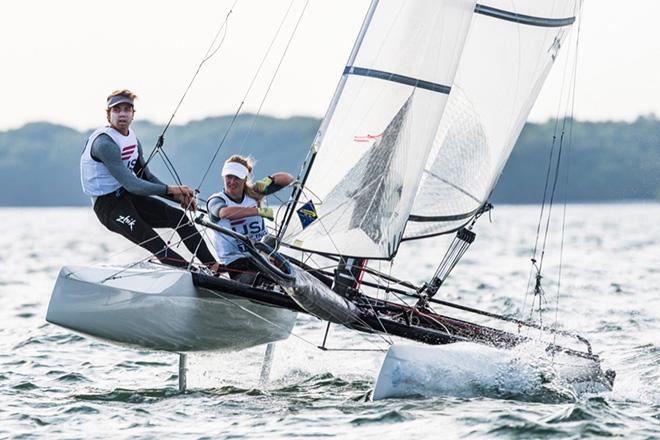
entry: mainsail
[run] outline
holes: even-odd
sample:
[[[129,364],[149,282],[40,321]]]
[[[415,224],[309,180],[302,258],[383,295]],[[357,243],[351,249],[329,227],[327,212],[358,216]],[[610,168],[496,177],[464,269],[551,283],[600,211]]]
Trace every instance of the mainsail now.
[[[289,228],[284,238],[289,245],[313,252],[387,260],[395,254],[401,241],[452,232],[466,224],[482,209],[498,179],[537,96],[581,5],[581,0],[484,0],[478,4],[468,1],[414,1],[387,0],[373,2],[314,146],[319,151],[305,187],[317,198],[318,220],[305,229],[298,225]]]
[[[525,0],[485,0],[477,4],[469,33],[449,99],[433,145],[404,235],[404,240],[451,232],[468,222],[487,200],[498,179],[545,79],[579,9],[580,0],[529,1]]]
[[[412,207],[415,194],[450,92],[475,5],[473,0],[380,0],[372,3],[329,110],[322,124],[314,146],[318,152],[305,186],[317,199],[318,220],[304,229],[299,224],[291,224],[283,240],[295,247],[314,252],[375,258],[391,258],[396,252]]]

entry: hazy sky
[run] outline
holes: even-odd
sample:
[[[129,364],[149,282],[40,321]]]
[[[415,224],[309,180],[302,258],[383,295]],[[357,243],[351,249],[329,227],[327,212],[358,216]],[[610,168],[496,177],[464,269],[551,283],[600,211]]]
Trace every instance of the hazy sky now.
[[[18,127],[27,122],[41,120],[65,124],[80,129],[92,128],[104,123],[105,96],[116,88],[130,88],[138,94],[137,117],[163,123],[168,119],[233,2],[226,0],[152,1],[38,0],[0,2],[0,78],[3,88],[0,115],[0,130]],[[632,119],[641,114],[660,113],[660,28],[657,24],[660,8],[659,0],[587,0],[584,6],[580,37],[579,62],[576,101],[576,116],[582,119]],[[264,104],[262,113],[279,116],[301,115],[322,116],[333,93],[368,5],[369,0],[310,0],[299,28]],[[226,39],[217,54],[205,64],[174,123],[235,112],[265,51],[289,5],[291,0],[238,0],[227,29]],[[293,7],[271,54],[245,103],[244,110],[256,111],[305,1],[294,0]],[[532,113],[532,120],[544,120],[554,115],[561,76],[555,73],[551,76]]]

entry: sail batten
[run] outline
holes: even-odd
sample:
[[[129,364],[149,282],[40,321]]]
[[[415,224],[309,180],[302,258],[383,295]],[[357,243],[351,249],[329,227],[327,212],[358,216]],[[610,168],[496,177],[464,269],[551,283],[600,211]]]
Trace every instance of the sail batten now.
[[[552,18],[538,17],[522,14],[479,4],[475,5],[475,13],[513,22],[526,25],[546,27],[561,27],[570,25],[574,23],[576,17],[556,18]]]
[[[442,222],[469,219],[478,213],[482,209],[480,207],[468,212],[459,214],[440,216],[424,216],[410,215],[408,221],[411,222]]]
[[[397,74],[395,73],[352,66],[346,66],[343,74],[350,75],[356,75],[381,79],[411,86],[417,88],[424,89],[445,94],[449,94],[451,90],[450,86],[445,85]]]

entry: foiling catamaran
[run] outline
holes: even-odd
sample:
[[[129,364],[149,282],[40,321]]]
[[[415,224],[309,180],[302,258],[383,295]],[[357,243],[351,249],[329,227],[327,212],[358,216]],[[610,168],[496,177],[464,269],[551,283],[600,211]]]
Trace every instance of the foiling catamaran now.
[[[476,236],[472,229],[476,221],[492,207],[488,201],[544,81],[580,10],[581,0],[524,1],[512,0],[417,0],[372,0],[333,98],[306,159],[276,234],[266,242],[255,242],[235,231],[224,229],[199,216],[196,223],[242,241],[264,276],[253,286],[211,274],[201,266],[184,270],[151,263],[121,267],[105,266],[63,267],[50,300],[47,321],[110,342],[143,348],[181,353],[199,351],[235,351],[288,338],[300,312],[359,332],[376,333],[422,343],[411,346],[395,343],[390,347],[375,387],[374,398],[406,394],[395,386],[395,376],[412,364],[434,363],[429,347],[465,341],[509,349],[534,340],[530,330],[550,337],[543,345],[571,381],[612,387],[614,371],[602,372],[600,359],[586,339],[574,333],[438,299],[436,294]],[[456,234],[430,281],[419,285],[375,270],[367,261],[394,260],[401,243],[446,234]],[[534,265],[535,298],[542,294],[540,268]],[[310,263],[310,256],[332,262],[333,270]],[[500,324],[512,324],[514,331],[502,329]]]

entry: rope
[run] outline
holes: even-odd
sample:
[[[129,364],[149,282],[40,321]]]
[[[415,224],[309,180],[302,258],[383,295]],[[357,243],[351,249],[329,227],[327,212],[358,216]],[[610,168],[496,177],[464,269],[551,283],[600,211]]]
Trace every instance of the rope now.
[[[220,150],[223,146],[236,121],[260,71],[274,43],[278,36],[295,0],[292,0],[273,38],[256,71],[248,88],[245,93],[241,102],[238,107],[215,152],[197,187],[198,191],[206,179],[210,170],[214,163]],[[303,16],[309,0],[307,1],[286,46],[285,50],[280,58],[277,69],[273,75],[259,107],[259,113],[272,85],[287,52],[290,44],[297,31],[300,22]],[[252,125],[248,131],[248,135],[254,125],[254,119]],[[241,152],[243,147],[241,145]]]
[[[268,323],[281,330],[286,330],[281,326],[262,316],[256,312],[252,311],[230,299],[223,296],[214,291],[209,289],[204,289],[210,292],[217,297],[264,321]],[[322,348],[308,340],[297,334],[291,331],[290,334],[300,340],[318,349],[326,351],[330,351],[330,350]],[[373,350],[368,350],[364,349],[363,351],[385,351],[381,349]],[[367,337],[366,333],[361,335],[365,338]],[[367,341],[373,344],[375,343],[372,341]],[[332,351],[337,351],[339,350],[332,349]],[[390,344],[389,342],[385,340],[386,343]],[[382,335],[378,335],[383,339]],[[361,323],[366,325],[364,322]]]
[[[120,270],[111,275],[110,275],[100,282],[101,284],[108,280],[112,279],[116,279],[118,275],[132,268],[153,258],[155,255],[148,255],[148,256],[128,265]],[[173,242],[175,246],[181,243],[194,235],[199,233],[197,230],[196,232],[181,238],[176,242]],[[135,245],[140,246],[152,240],[159,238],[159,236],[156,236]],[[166,242],[165,247],[161,250],[164,251],[173,244],[169,242]],[[120,252],[122,253],[134,248],[132,247]],[[176,259],[169,258],[173,261],[180,261]],[[181,260],[181,262],[187,262],[187,260]],[[176,268],[173,266],[167,266],[170,268]],[[184,225],[179,225],[177,229],[183,226]],[[193,254],[193,259],[195,256]]]
[[[154,240],[161,238],[161,237],[157,235],[153,237],[136,244],[132,244],[131,246],[118,251],[111,254],[106,254],[101,257],[91,260],[91,262],[104,261],[111,260],[115,257],[123,254],[134,249],[137,246],[141,247],[142,245]],[[155,256],[151,254],[131,264],[127,267],[115,273],[115,275],[120,273],[126,270],[136,266],[149,260]],[[173,244],[177,245],[182,242],[186,239],[193,236],[191,235],[181,238],[181,239]],[[103,282],[113,277],[113,275],[102,281]],[[174,266],[167,266],[168,268],[172,268]],[[73,271],[72,274],[76,274]]]
[[[577,80],[577,63],[579,47],[579,42],[581,26],[581,13],[578,21],[575,48],[575,56],[573,74],[571,85],[571,91],[569,119],[567,157],[564,178],[566,184],[564,190],[564,200],[562,220],[560,245],[559,266],[555,310],[554,330],[558,328],[558,318],[559,302],[561,283],[563,263],[567,206],[568,192],[568,183],[570,167],[570,156],[572,144],[573,125],[575,104],[575,92]],[[556,345],[557,333],[554,333],[553,344]]]
[[[235,0],[202,59],[195,72],[158,139],[157,143],[145,163],[144,168],[147,166],[156,153],[160,154],[166,168],[177,184],[181,185],[182,181],[173,164],[162,147],[164,142],[164,136],[202,68],[204,64],[218,52],[226,39],[229,18],[239,0]],[[236,120],[249,93],[280,31],[285,20],[288,15],[295,0],[292,0],[269,47],[252,79],[249,87],[233,118],[229,127],[226,131],[215,153],[196,190],[198,192],[207,176],[210,169]],[[184,208],[184,213],[179,220],[179,225],[186,216],[189,206]],[[294,34],[302,17],[302,13],[294,30]],[[168,242],[169,243],[174,235],[174,230]],[[222,36],[219,42],[218,41],[222,32]],[[285,53],[280,61],[280,66]],[[289,44],[293,37],[292,34]]]
[[[581,14],[578,20],[573,69],[567,64],[562,81],[560,96],[557,106],[552,143],[549,155],[542,204],[538,222],[530,272],[522,310],[526,310],[528,294],[533,290],[534,296],[530,309],[530,320],[536,303],[536,297],[539,296],[538,310],[541,327],[543,322],[542,311],[542,303],[545,292],[542,286],[542,273],[549,233],[553,207],[562,164],[562,159],[565,164],[564,183],[568,178],[568,158],[561,157],[570,153],[572,126],[574,111],[576,79],[577,71],[577,60],[581,18]],[[564,207],[562,219],[558,282],[555,315],[555,329],[558,321],[559,295],[559,289],[561,277],[565,228],[567,195],[568,188],[566,183],[564,190]],[[546,202],[549,196],[548,206],[540,249],[540,255],[537,259]],[[567,145],[568,152],[564,152],[564,141],[568,124],[569,134]],[[557,150],[556,159],[554,158],[555,146]],[[566,103],[562,99],[563,95],[567,97]],[[559,119],[563,115],[560,129]],[[532,280],[534,280],[534,288],[531,290]],[[581,4],[575,5],[579,9]]]
[[[182,181],[174,165],[163,149],[164,139],[166,133],[174,119],[176,114],[181,106],[196,79],[205,63],[218,53],[226,38],[229,18],[239,0],[235,0],[220,26],[207,50],[187,86],[159,137],[155,145],[144,164],[143,169],[146,169],[148,165],[155,155],[159,154],[166,168],[170,175],[178,185],[182,185]],[[184,210],[178,223],[180,225],[184,218],[187,218],[187,212],[190,205],[184,208]],[[176,229],[169,238],[168,243],[171,241]],[[217,41],[222,32],[222,36],[219,42]],[[137,177],[142,177],[140,173]]]
[[[218,30],[213,39],[184,92],[160,135],[154,148],[145,163],[145,168],[158,150],[161,150],[164,143],[164,136],[169,127],[197,77],[205,63],[217,53],[223,44],[227,34],[227,25],[229,18],[239,0],[235,0]],[[216,42],[220,34],[224,30],[222,38],[215,48]]]
[[[240,151],[242,151],[246,142],[250,135],[265,102],[281,66],[290,46],[291,43],[295,35],[309,3],[309,0],[306,1],[296,23],[282,55],[274,73],[270,81],[256,113],[253,117],[251,125],[246,134],[246,136],[241,144]],[[291,5],[289,7],[290,10]]]

